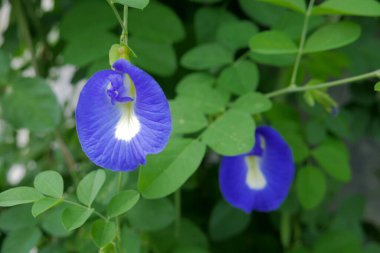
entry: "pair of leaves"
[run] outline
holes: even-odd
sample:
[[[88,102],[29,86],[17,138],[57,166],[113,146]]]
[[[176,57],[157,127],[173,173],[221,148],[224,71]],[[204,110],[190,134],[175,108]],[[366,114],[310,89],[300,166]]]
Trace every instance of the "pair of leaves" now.
[[[326,25],[320,28],[316,31],[307,39],[304,50],[305,53],[311,53],[325,51],[345,46],[353,42],[359,38],[361,30],[359,25],[349,21],[342,21],[340,22]],[[253,36],[250,42],[250,47],[253,52],[261,54],[293,54],[297,53],[298,49],[297,45],[284,33],[279,31],[272,30],[260,33]]]

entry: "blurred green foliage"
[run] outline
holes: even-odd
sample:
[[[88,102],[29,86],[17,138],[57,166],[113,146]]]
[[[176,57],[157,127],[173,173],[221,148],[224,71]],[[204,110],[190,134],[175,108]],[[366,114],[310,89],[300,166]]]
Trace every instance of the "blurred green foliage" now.
[[[278,97],[269,98],[265,94],[291,85],[292,68],[298,52],[308,1],[300,0],[141,0],[117,0],[115,5],[121,13],[121,4],[131,4],[128,17],[129,46],[137,56],[132,61],[157,79],[170,100],[173,122],[173,135],[167,147],[161,154],[148,157],[147,165],[119,179],[118,174],[98,168],[89,161],[82,151],[76,134],[73,107],[82,82],[98,70],[110,68],[108,56],[111,45],[118,43],[121,30],[112,10],[105,0],[55,0],[52,9],[44,10],[42,0],[11,0],[12,10],[0,51],[0,205],[5,208],[0,209],[1,253],[26,253],[36,247],[40,253],[81,252],[116,252],[118,241],[126,253],[204,253],[208,252],[323,253],[380,253],[380,220],[365,220],[366,203],[371,200],[361,196],[342,194],[345,185],[356,177],[349,163],[358,157],[350,152],[346,145],[353,146],[368,138],[378,144],[380,140],[380,101],[374,80],[363,80],[348,88],[334,88],[330,94],[327,89]],[[379,31],[380,2],[375,0],[327,0],[317,2],[311,12],[303,56],[295,83],[299,85],[312,85],[376,70],[380,68]],[[253,146],[255,126],[269,124],[278,130],[292,148],[297,168],[294,184],[286,201],[277,212],[245,214],[224,202],[219,192],[217,175],[220,156],[244,154]],[[64,72],[67,65],[75,65],[73,73]]]

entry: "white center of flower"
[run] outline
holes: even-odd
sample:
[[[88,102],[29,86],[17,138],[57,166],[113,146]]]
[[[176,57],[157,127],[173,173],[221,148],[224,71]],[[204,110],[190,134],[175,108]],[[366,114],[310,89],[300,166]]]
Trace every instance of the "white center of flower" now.
[[[264,175],[261,170],[259,164],[260,158],[256,156],[246,156],[245,158],[245,162],[247,167],[246,184],[252,189],[259,190],[264,189],[267,184],[267,182]]]
[[[119,140],[127,141],[127,142],[134,138],[139,132],[141,128],[141,125],[133,110],[130,105],[132,104],[130,103],[129,102],[127,106],[123,106],[123,110],[122,115],[120,119],[116,125],[115,132],[115,138]]]

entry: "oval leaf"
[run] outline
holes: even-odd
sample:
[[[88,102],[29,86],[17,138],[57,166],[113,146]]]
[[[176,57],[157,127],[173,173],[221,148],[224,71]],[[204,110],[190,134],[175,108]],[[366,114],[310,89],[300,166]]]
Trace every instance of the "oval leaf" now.
[[[91,215],[95,209],[91,209],[78,206],[69,206],[63,211],[62,216],[62,223],[67,231],[70,231],[78,228],[82,226],[87,220]]]
[[[345,46],[357,40],[360,36],[361,30],[360,26],[352,22],[346,21],[330,24],[322,27],[315,32],[307,39],[304,51],[308,53],[324,51],[333,49]]]
[[[136,205],[140,198],[140,194],[137,191],[133,190],[128,190],[126,191],[122,191],[113,197],[107,207],[107,213],[110,218],[118,216],[126,212]]]
[[[314,157],[320,166],[331,176],[336,179],[340,181],[347,182],[351,179],[351,172],[350,168],[348,151],[344,144],[340,140],[329,139],[323,143],[315,149],[312,153]]]
[[[258,84],[259,78],[259,72],[257,66],[252,62],[244,60],[239,61],[223,70],[218,79],[218,87],[223,90],[230,92],[237,95],[242,95],[255,90]]]
[[[149,0],[113,0],[113,2],[118,3],[124,5],[128,5],[126,6],[139,9],[143,9],[149,4]]]
[[[264,95],[260,93],[252,92],[253,93],[248,93],[240,97],[231,105],[231,109],[237,110],[248,113],[253,114],[258,114],[267,111],[272,107],[272,103],[270,99],[269,99]]]
[[[172,139],[163,152],[155,156],[148,157],[147,166],[140,169],[138,184],[139,190],[145,198],[160,198],[168,195],[174,192],[183,185],[188,178],[194,173],[200,164],[205,154],[206,149],[205,145],[196,140],[186,139]]]
[[[249,152],[252,148],[254,144],[255,138],[254,134],[255,130],[255,123],[249,114],[234,110],[230,110],[221,116],[206,129],[202,136],[202,141],[212,148],[216,152],[222,155],[232,156],[241,154]]]
[[[91,235],[93,240],[96,245],[96,246],[100,248],[105,246],[109,243],[115,238],[116,234],[116,227],[115,223],[111,222],[107,222],[103,220],[99,219],[93,223],[91,230]]]
[[[326,191],[326,182],[325,175],[319,170],[313,167],[308,167],[301,169],[298,173],[296,181],[296,188],[298,197],[301,204],[305,209],[312,209],[318,206],[322,201],[325,195]]]
[[[98,170],[90,173],[83,178],[80,182],[77,189],[77,196],[79,200],[79,201],[88,206],[91,206],[92,203],[95,199],[100,190],[104,183],[106,178],[106,173],[102,170]]]
[[[4,118],[10,122],[15,128],[27,128],[32,131],[39,132],[48,132],[54,130],[59,123],[61,110],[55,95],[45,80],[37,78],[17,78],[12,81],[12,89],[4,95],[2,101],[3,106]]]
[[[196,132],[202,129],[207,126],[208,122],[205,116],[201,111],[192,109],[192,105],[191,100],[185,99],[180,99],[180,98],[170,102],[170,110],[172,115],[173,133],[184,133],[182,134]]]
[[[298,50],[297,45],[292,41],[290,37],[284,33],[279,31],[271,30],[272,31],[267,31],[259,33],[253,36],[250,41],[249,44],[251,51],[255,53],[272,55],[277,54],[295,54]]]
[[[61,198],[63,194],[64,183],[63,180],[62,176],[57,172],[53,171],[46,171],[38,174],[34,180],[34,186],[37,190],[46,195],[49,196],[56,198]]]
[[[306,9],[306,5],[304,0],[259,0],[257,1],[265,2],[280,6],[288,8],[299,12],[304,13]]]
[[[42,236],[41,232],[37,227],[33,226],[34,227],[30,227],[14,231],[8,234],[8,235],[2,243],[1,250],[1,252],[18,253],[22,253],[29,252],[33,249],[32,248],[36,246]]]
[[[137,205],[131,210],[127,214],[127,216],[132,226],[132,227],[145,231],[153,231],[162,229],[169,226],[174,220],[175,214],[175,210],[173,204],[169,200],[165,198],[154,200],[149,200],[141,199]]]
[[[34,202],[44,197],[43,196],[43,195],[36,190],[34,188],[30,187],[21,186],[21,187],[12,188],[3,192],[0,193],[0,206],[5,207]]]
[[[368,16],[380,16],[380,3],[374,0],[327,0],[313,9],[313,14],[342,14],[347,15]]]
[[[212,239],[216,241],[224,240],[240,233],[249,225],[250,219],[250,215],[243,212],[243,211],[234,208],[224,201],[220,201],[215,207],[212,212],[209,222],[209,228],[210,234]]]
[[[210,68],[215,68],[220,67],[227,64],[232,63],[233,59],[232,53],[228,51],[218,44],[214,43],[200,45],[196,47],[185,53],[181,59],[181,65],[186,68],[196,70],[202,70]]]

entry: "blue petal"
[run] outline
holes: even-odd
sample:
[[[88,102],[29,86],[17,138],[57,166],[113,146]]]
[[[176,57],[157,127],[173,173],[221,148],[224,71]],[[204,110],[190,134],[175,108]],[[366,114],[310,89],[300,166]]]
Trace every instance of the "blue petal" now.
[[[129,171],[145,163],[147,154],[157,153],[163,150],[169,139],[171,131],[171,117],[168,103],[164,93],[157,82],[148,74],[125,60],[118,60],[114,67],[116,71],[110,70],[99,71],[90,78],[84,87],[80,95],[76,111],[77,130],[80,142],[85,153],[96,165],[116,171]],[[128,74],[134,85],[135,90],[135,98],[127,95],[128,90],[121,84],[125,78],[125,74]],[[120,64],[124,68],[117,68]]]
[[[262,126],[256,129],[256,142],[250,153],[233,157],[225,157],[222,159],[219,177],[219,181],[222,194],[227,201],[233,206],[243,210],[248,213],[252,212],[253,210],[265,212],[277,209],[285,199],[288,193],[294,177],[294,164],[291,149],[281,136],[271,127]]]

